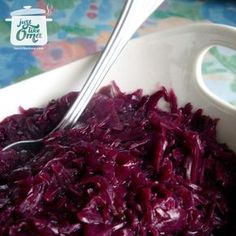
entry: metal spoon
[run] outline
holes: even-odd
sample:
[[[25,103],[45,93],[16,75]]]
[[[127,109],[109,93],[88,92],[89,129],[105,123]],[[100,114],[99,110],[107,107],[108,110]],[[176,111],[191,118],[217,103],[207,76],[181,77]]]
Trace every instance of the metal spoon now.
[[[58,130],[70,127],[73,127],[86,107],[96,90],[102,82],[113,63],[114,63],[126,44],[139,27],[164,0],[127,0],[123,10],[120,17],[104,50],[99,59],[92,70],[79,95],[69,110],[61,121],[47,136],[52,133]],[[41,144],[45,137],[33,140],[24,140],[13,143],[7,146],[2,149],[3,151],[7,150],[11,148],[26,149],[30,148],[32,145],[36,145]]]

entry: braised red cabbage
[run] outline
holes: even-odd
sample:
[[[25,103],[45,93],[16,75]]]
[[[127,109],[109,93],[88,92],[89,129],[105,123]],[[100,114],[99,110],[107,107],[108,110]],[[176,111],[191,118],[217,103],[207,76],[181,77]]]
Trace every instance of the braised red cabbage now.
[[[236,235],[235,221],[236,217],[236,155],[224,144],[218,143],[216,139],[216,128],[218,120],[205,115],[201,109],[194,110],[190,103],[182,107],[178,107],[174,92],[162,88],[150,96],[143,95],[141,89],[129,94],[122,93],[117,86],[115,84],[103,88],[94,96],[75,128],[58,131],[45,138],[43,147],[36,150],[0,151],[0,236],[26,235],[33,236],[99,235],[110,236],[183,235],[187,236],[222,235]],[[72,92],[57,100],[53,100],[44,108],[21,109],[21,114],[11,116],[0,122],[0,143],[1,147],[18,140],[42,137],[56,125],[77,96],[77,92]],[[164,107],[159,104],[164,102]]]

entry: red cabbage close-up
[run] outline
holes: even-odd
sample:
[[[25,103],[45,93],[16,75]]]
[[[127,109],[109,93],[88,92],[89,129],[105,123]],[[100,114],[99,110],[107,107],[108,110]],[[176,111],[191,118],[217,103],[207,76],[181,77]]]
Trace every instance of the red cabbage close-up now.
[[[200,109],[192,108],[191,103],[179,108],[174,92],[162,88],[151,95],[143,95],[142,90],[127,94],[120,91],[115,83],[101,89],[92,99],[74,128],[56,131],[45,138],[42,146],[29,150],[9,150],[0,152],[0,236],[75,236],[79,235],[106,236],[179,236],[236,235],[236,155],[226,145],[217,141],[216,136],[217,119],[209,117]],[[0,143],[1,149],[14,141],[42,137],[49,133],[62,118],[77,96],[78,92],[72,92],[59,99],[51,101],[45,108],[20,109],[20,113],[6,118],[0,123]]]

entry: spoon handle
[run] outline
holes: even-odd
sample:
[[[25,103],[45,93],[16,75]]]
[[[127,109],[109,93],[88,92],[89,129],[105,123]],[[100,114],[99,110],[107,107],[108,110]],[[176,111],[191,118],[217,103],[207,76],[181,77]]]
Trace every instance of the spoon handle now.
[[[103,52],[98,60],[81,90],[79,96],[75,101],[62,120],[54,130],[62,129],[69,126],[73,127],[84,110],[95,92],[105,77],[107,73],[112,65],[114,63],[126,44],[139,27],[150,15],[164,0],[127,0],[125,6],[109,40]]]

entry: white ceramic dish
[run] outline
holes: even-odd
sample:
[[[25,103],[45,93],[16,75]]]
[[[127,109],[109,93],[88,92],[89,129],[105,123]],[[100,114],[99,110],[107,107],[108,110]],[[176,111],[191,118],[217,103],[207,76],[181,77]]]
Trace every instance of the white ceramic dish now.
[[[222,101],[209,91],[202,81],[201,72],[201,62],[205,51],[211,46],[216,45],[220,45],[236,49],[236,28],[228,27],[222,25],[206,24],[194,24],[186,26],[156,33],[130,41],[126,48],[107,76],[103,84],[107,84],[112,80],[116,81],[123,91],[131,91],[138,88],[143,88],[145,93],[150,93],[157,89],[161,84],[169,88],[173,88],[177,96],[180,105],[190,102],[196,108],[200,107],[204,109],[205,113],[215,117],[220,118],[218,129],[218,136],[219,140],[225,142],[236,152],[236,109],[232,106]],[[17,112],[20,105],[26,108],[46,105],[50,99],[59,97],[72,90],[79,90],[96,59],[96,55],[75,62],[54,70],[16,84],[0,90],[0,104],[1,110],[0,119]]]

